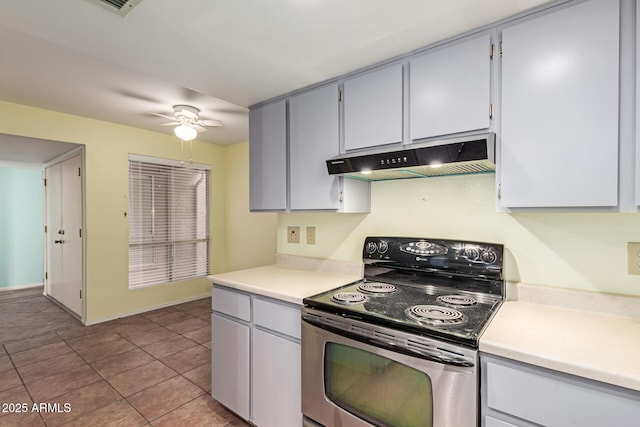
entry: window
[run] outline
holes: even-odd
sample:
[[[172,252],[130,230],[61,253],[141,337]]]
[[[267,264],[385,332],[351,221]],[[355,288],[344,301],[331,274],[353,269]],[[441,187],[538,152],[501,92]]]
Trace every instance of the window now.
[[[209,182],[209,169],[208,165],[192,164],[181,164],[175,161],[134,155],[129,155],[129,289],[207,276],[209,267],[209,235],[208,224]]]

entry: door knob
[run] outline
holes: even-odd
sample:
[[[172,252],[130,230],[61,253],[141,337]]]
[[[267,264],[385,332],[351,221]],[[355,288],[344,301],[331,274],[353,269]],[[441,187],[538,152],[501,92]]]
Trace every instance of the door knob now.
[[[54,243],[57,244],[63,244],[64,242],[62,239],[60,240],[55,240]]]

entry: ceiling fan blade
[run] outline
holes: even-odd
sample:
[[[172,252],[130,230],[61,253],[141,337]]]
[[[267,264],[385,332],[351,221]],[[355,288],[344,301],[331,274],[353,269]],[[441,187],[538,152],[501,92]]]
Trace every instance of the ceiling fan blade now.
[[[219,120],[201,120],[197,123],[202,126],[213,127],[220,127],[222,126],[222,122]]]
[[[213,115],[219,114],[230,115],[245,115],[248,113],[248,109],[239,107],[237,108],[214,108],[210,109],[211,113],[213,113]]]
[[[156,99],[144,94],[124,89],[122,90],[116,90],[116,92],[123,96],[136,100],[154,104],[159,105],[163,104],[163,101]]]
[[[203,132],[207,131],[207,129],[199,124],[195,123],[194,122],[193,127],[199,132]]]
[[[159,126],[177,126],[181,124],[180,122],[170,122],[168,123],[164,123]]]
[[[166,115],[164,114],[153,112],[148,112],[147,114],[160,117],[171,120],[175,120],[175,117]]]

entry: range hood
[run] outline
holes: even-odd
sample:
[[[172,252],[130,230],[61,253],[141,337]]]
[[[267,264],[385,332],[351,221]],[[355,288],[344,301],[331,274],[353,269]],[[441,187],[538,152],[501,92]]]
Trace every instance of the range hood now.
[[[328,171],[330,175],[340,175],[361,180],[372,181],[427,177],[462,174],[495,172],[495,133],[486,133],[478,135],[446,139],[420,144],[413,144],[401,150],[379,150],[345,154],[334,157],[326,161]]]

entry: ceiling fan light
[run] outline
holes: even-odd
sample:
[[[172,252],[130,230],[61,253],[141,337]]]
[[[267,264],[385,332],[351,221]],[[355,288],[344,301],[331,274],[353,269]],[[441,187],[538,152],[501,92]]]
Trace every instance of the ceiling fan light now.
[[[179,138],[184,141],[190,141],[196,138],[198,133],[196,129],[186,124],[182,124],[174,128],[175,135]]]

